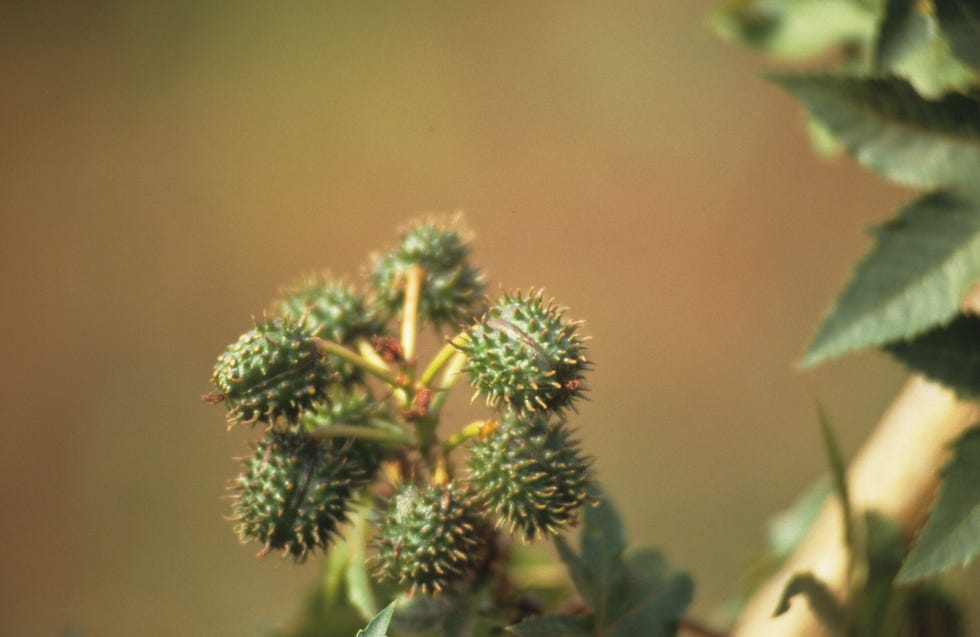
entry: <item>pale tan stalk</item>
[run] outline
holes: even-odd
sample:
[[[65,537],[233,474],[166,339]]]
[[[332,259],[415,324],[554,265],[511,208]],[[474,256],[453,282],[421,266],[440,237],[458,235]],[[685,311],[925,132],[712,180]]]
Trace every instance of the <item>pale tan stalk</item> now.
[[[949,389],[914,375],[906,384],[848,468],[847,475],[853,510],[857,513],[873,510],[897,520],[909,532],[920,523],[937,484],[937,473],[947,459],[949,444],[962,432],[980,419],[980,407],[975,403],[959,401]],[[811,572],[843,599],[847,593],[847,561],[840,503],[831,498],[824,506],[804,540],[784,566],[754,594],[737,624],[732,637],[823,637],[827,635],[802,597],[794,598],[790,611],[777,618],[771,617],[787,581],[798,572]]]

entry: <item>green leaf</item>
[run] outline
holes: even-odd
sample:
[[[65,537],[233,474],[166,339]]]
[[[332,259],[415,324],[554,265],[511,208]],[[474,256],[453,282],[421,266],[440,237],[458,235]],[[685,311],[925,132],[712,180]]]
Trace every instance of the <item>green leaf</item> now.
[[[956,56],[962,61],[975,69],[980,69],[980,3],[975,0],[933,0],[936,9],[936,13],[940,26]]]
[[[953,457],[941,473],[942,483],[937,493],[936,500],[922,532],[898,574],[898,582],[913,582],[939,573],[953,566],[966,564],[980,552],[980,426],[975,426],[960,437],[953,447]]]
[[[370,621],[366,627],[358,632],[354,637],[385,637],[385,636],[395,608],[395,602],[394,601],[374,617]]]
[[[555,545],[560,558],[568,570],[571,579],[577,592],[585,599],[591,599],[593,586],[591,580],[591,576],[585,563],[574,551],[562,536],[556,536],[554,540]]]
[[[967,291],[980,279],[980,204],[964,195],[940,191],[921,198],[904,208],[896,218],[872,232],[876,242],[870,253],[859,264],[845,290],[823,320],[801,363],[806,367],[862,347],[883,345],[896,340],[909,338],[954,318]]]
[[[348,535],[347,543],[349,556],[345,573],[348,601],[366,618],[374,616],[378,611],[378,604],[367,571],[365,555],[365,538],[367,530],[366,519],[363,512],[359,512],[352,517],[352,527]]]
[[[603,625],[617,602],[622,600],[625,583],[625,574],[622,563],[622,554],[626,547],[625,531],[616,509],[608,498],[602,497],[595,506],[585,508],[584,525],[581,533],[580,542],[581,559],[585,563],[588,574],[587,580],[590,584],[587,599],[591,602],[598,626]]]
[[[855,538],[851,504],[848,486],[846,478],[846,465],[834,432],[834,428],[827,412],[821,404],[817,403],[817,412],[822,436],[831,469],[831,477],[834,490],[841,504],[844,530],[844,539],[848,550],[853,552],[856,548],[854,544]]]
[[[594,634],[589,627],[587,620],[581,617],[565,615],[547,615],[525,620],[515,625],[507,626],[507,632],[522,637],[590,637]]]
[[[598,503],[585,511],[580,541],[580,554],[575,554],[563,539],[556,538],[555,543],[580,593],[593,610],[590,622],[575,625],[590,628],[586,634],[603,637],[664,636],[673,635],[676,624],[690,603],[693,595],[693,582],[685,573],[671,573],[669,566],[661,554],[653,549],[639,549],[624,559],[624,551],[627,543],[621,520],[610,500],[597,493]],[[563,627],[558,621],[571,621],[560,615],[533,621],[528,628],[525,621],[510,630],[554,630],[558,632],[517,632],[522,635],[558,635]]]
[[[772,76],[774,81],[801,101],[811,114],[826,125],[832,133],[862,165],[897,183],[928,189],[953,184],[975,189],[980,166],[980,102],[953,93],[937,101],[926,100],[906,81],[895,78],[872,79],[829,75],[784,75]]]
[[[805,596],[811,608],[823,626],[832,634],[836,636],[843,636],[844,612],[836,599],[823,583],[810,573],[798,573],[792,577],[785,587],[773,616],[779,616],[789,610],[791,599],[797,595]]]
[[[862,45],[870,41],[874,33],[875,19],[873,11],[859,2],[852,0],[729,0],[711,17],[712,26],[721,37],[754,46],[775,57],[790,60],[816,56],[846,45]]]
[[[627,561],[627,568],[629,580],[628,592],[624,612],[597,633],[609,637],[633,637],[639,635],[646,637],[667,637],[675,634],[678,621],[682,618],[693,598],[694,587],[693,580],[685,573],[670,573],[669,565],[658,551],[644,547],[633,553]]]
[[[877,73],[882,74],[894,68],[900,60],[927,40],[928,17],[922,10],[923,6],[920,0],[886,0],[884,10],[874,49],[874,68]]]
[[[830,480],[825,476],[806,488],[802,494],[786,509],[772,516],[767,523],[767,548],[779,562],[788,558],[800,543],[816,519],[830,492]]]
[[[948,325],[935,328],[908,341],[899,341],[886,346],[886,350],[911,369],[951,388],[962,398],[980,398],[980,317],[969,314],[960,316]]]
[[[826,126],[820,121],[808,114],[805,118],[804,124],[810,143],[812,149],[821,159],[832,159],[841,155],[844,151],[843,145],[837,140]]]
[[[329,605],[334,605],[338,603],[347,565],[348,551],[346,542],[338,541],[331,546],[324,566],[323,579],[323,588],[325,601]]]

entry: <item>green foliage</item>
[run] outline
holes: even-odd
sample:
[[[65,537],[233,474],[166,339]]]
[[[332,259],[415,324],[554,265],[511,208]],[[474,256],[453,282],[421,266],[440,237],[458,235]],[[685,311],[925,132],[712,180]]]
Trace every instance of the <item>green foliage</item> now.
[[[358,631],[355,637],[386,637],[386,632],[391,621],[395,608],[395,602],[392,602],[369,622],[367,626],[362,630]]]
[[[874,230],[875,246],[857,267],[850,283],[823,321],[803,360],[803,365],[812,365],[845,352],[872,345],[882,345],[915,336],[954,317],[964,296],[980,277],[980,205],[974,199],[949,192],[937,192],[917,200],[901,211],[899,217]]]
[[[936,16],[936,11],[932,4],[918,0],[888,0],[883,9],[883,16],[874,52],[874,70],[880,75],[892,73],[907,80],[924,97],[935,98],[951,90],[965,90],[976,79],[970,69],[955,58]]]
[[[929,519],[902,567],[898,577],[901,582],[912,582],[934,575],[952,567],[966,564],[980,552],[980,427],[975,426],[960,437],[953,447],[953,457],[942,472],[943,482],[938,492]]]
[[[798,595],[805,597],[813,611],[825,628],[835,637],[839,637],[843,635],[844,612],[834,596],[820,580],[810,573],[800,573],[793,576],[787,584],[777,605],[774,616],[782,615],[789,610],[791,599]]]
[[[934,0],[937,15],[942,31],[956,56],[975,70],[980,69],[980,5],[974,0]]]
[[[520,532],[527,541],[554,535],[564,527],[575,522],[580,506],[588,500],[589,460],[581,455],[566,426],[561,422],[550,423],[547,415],[534,415],[523,417],[509,415],[504,417],[501,425],[481,440],[473,444],[468,462],[470,470],[470,481],[481,495],[482,500],[500,517],[500,522],[512,532]]]
[[[976,170],[980,164],[980,103],[964,95],[950,94],[936,101],[924,99],[908,82],[893,78],[865,78],[830,75],[781,75],[771,76],[774,81],[801,101],[812,115],[822,122],[861,164],[885,178],[900,184],[929,189],[947,186],[976,187]]]
[[[853,547],[855,539],[855,534],[853,526],[853,516],[848,484],[846,477],[846,465],[834,432],[834,427],[824,407],[818,403],[817,407],[818,419],[825,448],[830,465],[832,486],[841,506],[845,533],[844,540],[848,547]]]
[[[220,393],[208,395],[211,401],[224,401],[229,410],[229,422],[251,424],[258,422],[273,423],[280,417],[293,424],[304,411],[316,408],[325,398],[326,391],[333,377],[333,372],[319,354],[311,339],[312,335],[302,326],[288,319],[259,322],[254,329],[244,334],[220,356],[214,368],[212,379]]]
[[[517,413],[564,410],[584,394],[584,373],[589,367],[582,338],[577,333],[578,324],[564,320],[564,312],[539,292],[527,294],[506,294],[489,308],[485,315],[468,330],[467,337],[460,347],[469,359],[466,368],[478,393],[485,394],[488,405],[503,407]]]
[[[913,370],[948,386],[963,398],[974,399],[980,397],[980,316],[965,314],[959,316],[947,325],[935,328],[908,341],[900,341],[887,345],[886,350]]]
[[[868,42],[874,36],[875,16],[871,3],[848,0],[727,0],[712,17],[712,25],[723,38],[741,42],[760,49],[776,58],[790,60],[819,55],[844,47],[853,48]]]
[[[651,549],[639,549],[625,555],[627,541],[621,521],[609,498],[599,497],[597,505],[586,509],[578,554],[561,537],[555,538],[556,546],[580,595],[591,608],[587,616],[551,615],[527,620],[507,628],[511,633],[524,637],[563,635],[574,637],[654,637],[675,635],[678,622],[691,602],[693,583],[688,574],[673,572],[660,553]]]

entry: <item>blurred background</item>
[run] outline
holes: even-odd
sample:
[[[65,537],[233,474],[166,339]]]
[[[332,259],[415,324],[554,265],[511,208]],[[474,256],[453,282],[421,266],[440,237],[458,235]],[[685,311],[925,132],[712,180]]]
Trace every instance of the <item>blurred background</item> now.
[[[587,324],[595,367],[590,398],[576,421],[606,488],[621,504],[633,541],[657,545],[699,582],[695,613],[705,616],[737,589],[745,566],[762,542],[764,521],[824,470],[813,399],[823,400],[837,424],[845,451],[852,454],[902,382],[903,371],[881,355],[865,353],[805,374],[792,368],[814,327],[868,241],[861,230],[886,218],[909,193],[891,189],[847,160],[825,163],[813,158],[794,102],[760,79],[761,58],[717,40],[705,26],[712,1],[473,3],[367,1],[352,3],[91,2],[53,6],[4,4],[0,21],[0,255],[3,308],[2,383],[0,627],[1,635],[252,635],[294,617],[319,561],[297,566],[238,544],[227,522],[223,490],[254,431],[226,431],[223,410],[202,403],[216,356],[245,329],[284,283],[323,267],[358,278],[370,251],[394,244],[397,227],[422,213],[462,211],[475,237],[473,257],[496,287],[542,286]]]

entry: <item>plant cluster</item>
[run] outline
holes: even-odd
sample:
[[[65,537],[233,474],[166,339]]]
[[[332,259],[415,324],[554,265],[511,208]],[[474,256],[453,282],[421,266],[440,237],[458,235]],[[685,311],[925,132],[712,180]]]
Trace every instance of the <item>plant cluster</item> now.
[[[495,300],[483,297],[484,275],[469,263],[470,248],[456,221],[424,220],[406,227],[397,246],[373,258],[366,291],[328,275],[310,278],[287,290],[253,326],[219,356],[212,377],[215,388],[205,399],[225,405],[229,425],[259,426],[264,431],[232,485],[235,529],[242,542],[258,542],[260,557],[274,550],[302,561],[318,550],[328,551],[327,570],[348,581],[348,599],[368,616],[376,612],[375,589],[407,593],[392,621],[406,630],[460,630],[476,619],[448,619],[474,606],[479,593],[495,580],[499,591],[513,586],[505,577],[511,534],[527,542],[555,537],[577,523],[582,508],[599,504],[589,459],[580,449],[568,420],[585,393],[590,363],[580,325],[540,291],[501,293]],[[449,391],[464,377],[487,405],[486,416],[458,426],[448,437],[440,428]],[[535,605],[517,610],[513,595],[497,594],[482,610],[503,625],[541,613]],[[416,352],[420,329],[431,325],[446,342],[424,366]]]

